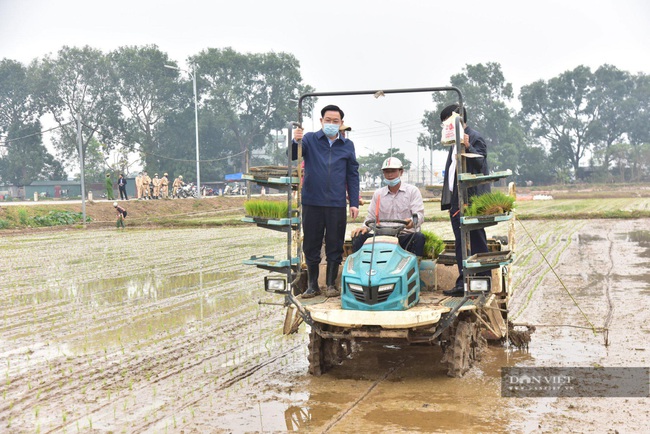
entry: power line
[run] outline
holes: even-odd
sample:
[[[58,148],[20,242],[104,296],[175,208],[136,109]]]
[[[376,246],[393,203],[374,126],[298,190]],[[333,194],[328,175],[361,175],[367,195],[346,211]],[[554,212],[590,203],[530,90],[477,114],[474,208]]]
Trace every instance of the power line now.
[[[25,136],[14,138],[0,142],[0,146],[7,146],[7,144],[17,141],[36,136],[42,135],[42,134],[62,128],[73,123],[71,120],[70,122],[35,133],[30,134]],[[160,158],[173,161],[186,162],[196,162],[196,159],[189,160],[187,159],[180,159],[169,157],[164,156],[149,152],[141,151],[137,151],[143,154]],[[200,160],[200,162],[207,163],[220,161],[239,156],[244,154],[247,151],[243,151],[229,156],[216,159]],[[82,126],[92,128],[87,125],[82,123]]]
[[[24,136],[7,140],[3,141],[5,142],[0,142],[0,146],[5,146],[9,143],[20,140],[36,136],[41,135],[44,133],[52,131],[63,127],[68,125],[72,123],[72,121],[70,121],[70,122],[38,132],[39,133],[34,133]]]
[[[150,156],[154,156],[160,158],[173,161],[186,162],[196,162],[196,159],[181,159],[169,157],[162,156],[151,152],[139,151],[143,154]],[[236,157],[242,155],[246,153],[246,151],[242,151],[240,152],[229,156],[223,157],[216,159],[209,159],[207,160],[203,159],[199,161],[202,163],[215,162],[225,160]]]

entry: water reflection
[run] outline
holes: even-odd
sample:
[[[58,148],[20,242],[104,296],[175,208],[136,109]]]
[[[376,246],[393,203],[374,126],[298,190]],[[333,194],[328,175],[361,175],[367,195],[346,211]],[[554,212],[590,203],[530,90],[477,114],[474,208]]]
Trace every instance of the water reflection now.
[[[389,348],[379,343],[365,342],[355,345],[353,356],[321,377],[309,377],[305,387],[309,398],[302,402],[288,402],[284,412],[285,430],[292,432],[318,431],[331,428],[337,432],[345,432],[354,426],[363,427],[363,432],[445,432],[462,430],[466,432],[506,432],[509,426],[520,423],[520,416],[509,412],[509,402],[500,396],[501,367],[531,362],[532,356],[528,351],[508,350],[500,346],[488,347],[483,354],[483,360],[462,379],[446,377],[446,365],[440,363],[441,352],[438,346],[393,346]],[[386,379],[381,378],[391,368],[395,369]]]
[[[72,351],[84,353],[88,351],[105,350],[111,347],[123,347],[128,344],[142,340],[154,340],[169,339],[193,328],[201,328],[205,319],[221,314],[225,318],[237,310],[238,315],[245,311],[253,311],[257,307],[250,302],[252,289],[226,292],[223,290],[224,282],[233,281],[233,272],[200,272],[168,277],[157,277],[152,274],[145,274],[123,279],[105,279],[72,287],[71,291],[76,295],[75,301],[97,308],[104,308],[103,318],[107,322],[98,324],[91,329],[83,331],[83,342],[76,342],[72,347]],[[143,305],[142,310],[119,311],[129,316],[127,321],[113,316],[113,310],[104,309],[124,302],[138,306]]]
[[[650,231],[646,230],[635,230],[637,231],[632,231],[628,233],[628,240],[637,243],[641,247],[645,248],[645,251],[639,254],[640,257],[649,258],[650,256]]]
[[[235,273],[229,272],[206,272],[200,271],[180,275],[162,276],[151,273],[145,273],[122,277],[101,279],[71,285],[68,289],[67,298],[83,303],[91,303],[98,306],[134,301],[156,301],[176,296],[196,289],[204,284],[209,285],[216,281],[235,277]]]
[[[301,407],[292,405],[287,408],[284,413],[286,429],[290,432],[297,432],[303,430],[310,425],[311,419],[311,415],[308,408]]]

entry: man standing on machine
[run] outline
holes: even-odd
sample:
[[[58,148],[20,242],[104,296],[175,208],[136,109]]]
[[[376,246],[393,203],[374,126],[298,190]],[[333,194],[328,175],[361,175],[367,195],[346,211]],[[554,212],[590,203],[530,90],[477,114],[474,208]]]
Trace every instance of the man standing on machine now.
[[[452,145],[449,150],[445,168],[445,173],[441,201],[441,210],[449,210],[451,224],[455,238],[455,248],[456,260],[459,274],[454,289],[443,291],[444,295],[459,297],[464,296],[464,284],[461,233],[460,226],[459,193],[457,188],[456,145]],[[468,173],[489,175],[487,160],[487,146],[481,134],[467,126],[467,113],[463,107],[461,123],[464,129],[463,144],[466,152],[478,155],[478,157],[466,159]],[[470,230],[471,254],[486,253],[488,249],[485,229]],[[474,196],[489,193],[491,189],[490,184],[482,184],[468,189],[468,199]],[[445,121],[455,113],[460,115],[459,104],[452,104],[443,109],[440,115],[441,122]]]
[[[324,236],[327,263],[325,296],[330,297],[340,296],[340,291],[335,285],[343,252],[343,247],[346,231],[346,219],[347,195],[350,201],[350,217],[354,219],[359,215],[359,176],[355,150],[353,142],[342,135],[339,130],[343,123],[344,113],[338,106],[328,105],[321,110],[321,130],[314,132],[304,134],[300,127],[293,131],[292,159],[298,159],[298,141],[302,139],[302,155],[305,163],[304,182],[302,188],[302,205],[303,249],[307,266],[308,288],[302,295],[303,298],[310,298],[320,294],[318,279],[322,245]]]

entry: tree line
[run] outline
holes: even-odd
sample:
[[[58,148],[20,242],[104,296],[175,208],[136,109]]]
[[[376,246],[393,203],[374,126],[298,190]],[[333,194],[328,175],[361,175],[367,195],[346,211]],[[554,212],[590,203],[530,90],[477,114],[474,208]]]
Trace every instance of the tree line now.
[[[140,154],[140,164],[149,172],[181,174],[190,179],[196,175],[194,96],[192,75],[166,66],[179,66],[156,46],[125,46],[108,53],[86,46],[81,48],[65,46],[54,55],[36,59],[27,65],[8,59],[0,60],[0,182],[20,186],[27,185],[34,180],[65,179],[65,164],[78,164],[83,153],[86,181],[101,181],[107,170],[130,174],[127,154],[134,152]],[[189,58],[188,64],[196,66],[197,98],[199,102],[199,135],[201,170],[204,179],[223,179],[224,174],[243,170],[248,156],[255,150],[267,148],[269,153],[279,153],[274,134],[286,127],[288,120],[295,117],[295,101],[302,94],[314,90],[302,82],[297,59],[289,53],[241,54],[230,48],[220,49],[209,48]],[[52,143],[60,161],[43,146],[40,119],[47,114],[55,121]],[[117,163],[107,160],[112,151],[121,156]],[[81,147],[78,138],[78,125],[81,129]]]
[[[598,182],[637,182],[650,179],[650,77],[644,73],[632,74],[605,63],[594,71],[581,65],[548,80],[539,80],[521,87],[518,98],[521,109],[515,110],[510,106],[514,96],[512,83],[507,82],[498,63],[467,65],[461,73],[451,76],[450,83],[462,91],[470,125],[482,133],[488,144],[490,170],[512,170],[518,183],[551,184],[577,181]],[[418,144],[426,148],[436,141],[440,133],[439,113],[444,106],[455,101],[456,95],[435,94],[433,98],[437,110],[425,113],[422,123],[430,133],[419,135]]]
[[[240,53],[230,48],[208,48],[186,59],[192,70],[184,72],[164,66],[178,64],[156,46],[125,46],[108,53],[89,47],[63,47],[54,56],[48,55],[25,65],[11,59],[0,60],[0,183],[24,186],[35,180],[66,179],[65,167],[79,162],[78,129],[79,125],[86,181],[101,181],[107,170],[130,174],[128,154],[138,152],[141,165],[149,172],[181,174],[191,179],[196,173],[194,102],[192,72],[196,73],[201,171],[203,179],[222,179],[225,174],[244,170],[249,157],[253,166],[284,161],[284,150],[278,147],[277,135],[295,116],[295,102],[301,94],[315,91],[301,79],[299,61],[288,53]],[[450,84],[462,90],[469,124],[487,138],[491,170],[511,169],[518,183],[548,184],[584,180],[599,182],[648,180],[650,163],[650,78],[643,73],[633,74],[605,64],[594,71],[582,65],[548,80],[540,80],[521,87],[518,97],[519,111],[512,108],[515,98],[512,84],[505,79],[499,63],[467,65],[450,79]],[[455,101],[456,95],[433,94],[435,110],[423,112],[422,124],[428,131],[418,136],[419,147],[439,149],[440,120],[437,113],[447,104]],[[51,141],[58,156],[50,155],[42,140],[43,130],[40,121],[45,114],[55,122]],[[383,154],[360,158],[362,172],[375,173]],[[110,153],[121,155],[117,163],[107,160]],[[307,113],[316,101],[310,98]]]

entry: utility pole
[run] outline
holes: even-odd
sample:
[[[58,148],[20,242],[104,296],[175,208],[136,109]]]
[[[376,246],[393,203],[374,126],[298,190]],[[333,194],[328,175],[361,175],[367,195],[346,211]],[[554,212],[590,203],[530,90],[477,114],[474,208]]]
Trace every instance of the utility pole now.
[[[81,127],[81,123],[79,117],[81,115],[77,112],[77,141],[79,150],[80,162],[80,180],[81,188],[82,210],[82,218],[84,229],[86,226],[86,212],[85,193],[84,170],[84,160],[82,142]]]
[[[433,137],[434,136],[430,135],[430,185],[433,185],[432,179],[433,175],[433,163],[432,165],[433,157]]]

